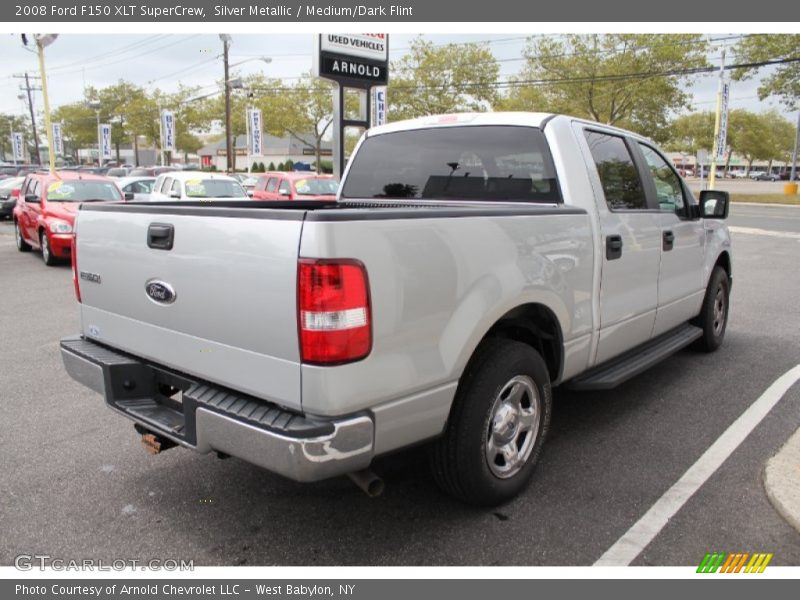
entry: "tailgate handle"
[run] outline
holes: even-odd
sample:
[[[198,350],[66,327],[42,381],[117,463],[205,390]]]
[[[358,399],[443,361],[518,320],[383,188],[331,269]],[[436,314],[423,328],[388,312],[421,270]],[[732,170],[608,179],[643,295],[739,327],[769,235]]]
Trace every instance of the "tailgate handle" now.
[[[174,227],[172,224],[158,223],[151,223],[148,228],[147,237],[147,246],[154,249],[171,250],[173,246],[174,236]]]

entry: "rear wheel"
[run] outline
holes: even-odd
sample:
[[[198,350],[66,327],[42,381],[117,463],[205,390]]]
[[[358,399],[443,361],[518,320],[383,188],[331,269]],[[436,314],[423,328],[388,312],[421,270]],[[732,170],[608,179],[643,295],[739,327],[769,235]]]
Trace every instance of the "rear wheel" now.
[[[462,379],[445,433],[431,448],[431,466],[436,481],[445,492],[469,504],[492,506],[509,500],[520,492],[530,480],[548,429],[551,409],[551,388],[547,368],[539,353],[526,344],[510,340],[494,339],[484,343]]]
[[[696,342],[696,347],[707,352],[712,352],[718,349],[722,344],[726,330],[729,311],[729,298],[730,282],[726,272],[721,266],[716,266],[712,272],[702,306],[701,311],[695,322],[703,331],[703,336]]]
[[[17,248],[20,252],[28,252],[31,250],[31,246],[24,240],[18,221],[15,220],[14,223],[15,233],[15,237]]]
[[[50,245],[47,234],[43,231],[40,234],[40,245],[42,253],[43,260],[46,266],[54,266],[58,262],[56,258],[53,254]]]

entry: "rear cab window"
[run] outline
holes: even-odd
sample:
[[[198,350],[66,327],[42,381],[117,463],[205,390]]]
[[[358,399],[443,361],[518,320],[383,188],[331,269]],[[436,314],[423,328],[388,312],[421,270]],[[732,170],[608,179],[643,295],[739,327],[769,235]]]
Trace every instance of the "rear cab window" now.
[[[491,126],[479,125],[409,130],[375,135],[366,138],[354,158],[342,191],[341,198],[465,200],[562,203],[553,160],[544,134],[538,128],[518,126]]]

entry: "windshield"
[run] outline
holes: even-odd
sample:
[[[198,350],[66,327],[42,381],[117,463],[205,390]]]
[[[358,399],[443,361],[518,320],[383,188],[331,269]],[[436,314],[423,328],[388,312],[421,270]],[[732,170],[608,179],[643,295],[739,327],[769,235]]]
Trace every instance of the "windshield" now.
[[[316,178],[313,177],[305,179],[299,179],[294,182],[295,190],[298,195],[336,195],[338,188],[338,182],[331,178]]]
[[[47,188],[47,193],[46,200],[52,202],[79,202],[102,201],[120,201],[123,199],[119,190],[113,182],[81,180],[70,180],[68,181],[58,181],[50,183]]]
[[[239,183],[234,181],[219,179],[190,179],[185,182],[186,190],[186,196],[190,198],[247,198],[247,194]]]
[[[544,134],[537,128],[514,126],[456,126],[395,132],[367,137],[355,156],[342,190],[342,198],[436,199],[451,200],[516,201],[556,203],[561,201],[553,162]]]

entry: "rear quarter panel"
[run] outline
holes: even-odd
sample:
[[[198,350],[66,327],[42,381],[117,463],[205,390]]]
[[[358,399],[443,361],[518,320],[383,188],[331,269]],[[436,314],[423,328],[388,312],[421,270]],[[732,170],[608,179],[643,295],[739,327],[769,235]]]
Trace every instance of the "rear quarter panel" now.
[[[357,258],[365,264],[368,273],[372,305],[373,350],[363,361],[336,367],[302,366],[303,409],[313,414],[330,415],[350,413],[445,385],[451,396],[464,367],[483,336],[500,317],[513,308],[528,303],[542,303],[551,309],[559,320],[565,344],[591,338],[593,251],[588,214],[564,215],[432,218],[330,222],[305,221],[299,256],[311,258]]]

